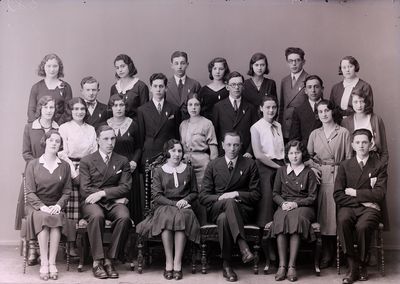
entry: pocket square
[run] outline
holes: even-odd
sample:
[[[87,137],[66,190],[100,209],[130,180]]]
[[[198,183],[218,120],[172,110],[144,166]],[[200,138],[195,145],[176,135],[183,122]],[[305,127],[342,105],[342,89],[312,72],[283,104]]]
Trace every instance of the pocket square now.
[[[119,170],[115,173],[118,174],[122,172],[122,170]]]
[[[170,121],[170,119],[174,119],[174,115],[170,115],[168,118]]]
[[[375,185],[377,180],[377,177],[372,177],[374,178],[370,178],[370,184],[373,189]]]

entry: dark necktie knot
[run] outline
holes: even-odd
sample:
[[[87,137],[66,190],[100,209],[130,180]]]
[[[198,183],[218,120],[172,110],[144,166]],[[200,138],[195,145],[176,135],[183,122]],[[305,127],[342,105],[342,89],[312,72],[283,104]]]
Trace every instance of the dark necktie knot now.
[[[178,88],[179,95],[181,98],[182,95],[183,83],[182,79],[179,79]]]
[[[230,161],[228,163],[228,169],[230,173],[232,172],[234,167],[233,168],[233,163],[234,162]]]
[[[157,111],[158,111],[160,115],[162,110],[161,104],[162,103],[158,103],[157,107]]]
[[[361,169],[362,170],[363,170],[364,164],[364,163],[365,162],[361,161],[360,160],[359,165]]]
[[[107,155],[104,157],[104,162],[107,166],[108,165],[110,157]]]
[[[233,102],[234,111],[237,112],[238,108],[237,101],[235,98]]]

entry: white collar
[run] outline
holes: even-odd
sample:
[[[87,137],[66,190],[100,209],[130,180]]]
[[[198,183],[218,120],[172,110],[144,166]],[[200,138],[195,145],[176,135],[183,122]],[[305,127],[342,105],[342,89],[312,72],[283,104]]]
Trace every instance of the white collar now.
[[[310,100],[309,98],[308,100],[309,102],[313,111],[314,111],[315,105],[321,101],[322,99],[321,98],[315,102]]]
[[[161,104],[161,110],[163,108],[164,100],[164,98],[159,101],[156,101],[153,97],[152,100],[156,108],[156,110],[159,103]]]
[[[131,82],[123,88],[121,86],[121,79],[117,80],[117,81],[115,85],[118,92],[119,93],[125,94],[127,90],[129,90],[133,88],[135,84],[139,81],[139,78],[136,77],[132,79],[134,80],[129,81]]]
[[[115,125],[114,123],[114,119],[113,118],[109,118],[107,121],[107,123],[114,131],[116,136],[118,135],[118,131],[119,132],[121,136],[125,134],[129,128],[133,120],[131,118],[127,117],[125,117],[125,119],[123,123],[119,125]]]
[[[225,156],[224,155],[225,159],[225,160],[227,164],[228,165],[230,161],[232,161],[233,165],[233,167],[235,167],[238,159],[238,156],[235,158],[231,160],[230,159]]]
[[[232,97],[229,95],[229,99],[231,103],[232,107],[234,105],[234,101],[235,99],[237,103],[237,107],[239,108],[241,103],[241,98],[243,97],[240,97],[236,99]]]
[[[364,167],[366,165],[369,158],[369,155],[365,158],[361,160],[356,154],[356,158],[359,165],[362,160]]]
[[[182,80],[182,83],[184,86],[186,79],[187,76],[185,74],[184,76],[180,78],[175,75],[174,74],[175,81],[177,86],[179,86],[179,80]]]
[[[95,99],[93,103],[86,100],[84,100],[87,105],[89,104],[93,104],[93,108],[95,108],[97,105],[97,98],[96,101]]]
[[[186,164],[182,162],[176,167],[172,167],[166,163],[161,167],[165,173],[173,174],[176,169],[176,172],[180,174],[181,173],[187,168],[187,164]]]
[[[304,69],[303,69],[297,73],[291,73],[291,78],[293,78],[293,75],[295,77],[296,81],[297,81],[302,73],[303,73]]]
[[[343,84],[344,88],[350,87],[354,88],[359,81],[359,78],[357,77],[351,80],[346,82],[347,81],[343,80]]]
[[[106,156],[110,157],[109,158],[109,162],[111,160],[112,152],[109,154],[108,155],[102,152],[100,148],[99,151],[99,152],[104,162]]]
[[[42,125],[40,124],[39,119],[37,119],[33,121],[32,124],[32,129],[42,129]],[[59,125],[54,121],[52,121],[52,123],[51,128],[56,129],[60,128],[59,127]]]
[[[293,171],[297,177],[304,169],[305,167],[305,165],[303,164],[295,169],[292,168],[290,164],[288,164],[287,167],[287,173],[288,175]]]
[[[61,161],[56,155],[56,160],[55,158],[56,164],[54,165],[48,164],[44,158],[44,153],[43,155],[39,157],[39,163],[44,165],[42,166],[45,168],[52,174],[54,171],[54,170],[59,166],[57,165],[61,163]]]

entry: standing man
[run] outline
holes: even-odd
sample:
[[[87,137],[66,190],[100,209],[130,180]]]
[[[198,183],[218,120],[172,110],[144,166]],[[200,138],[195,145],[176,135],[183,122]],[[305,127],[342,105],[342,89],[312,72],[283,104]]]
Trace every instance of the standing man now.
[[[213,109],[213,121],[216,133],[217,139],[219,142],[220,155],[223,152],[221,142],[225,136],[225,133],[233,131],[238,132],[243,140],[241,142],[241,154],[245,157],[252,158],[253,153],[251,143],[250,127],[258,120],[257,111],[254,106],[242,98],[243,85],[244,79],[242,75],[238,72],[234,71],[229,74],[226,79],[227,84],[226,87],[229,92],[228,98],[222,100],[215,105]]]
[[[89,76],[82,79],[81,84],[81,91],[82,97],[86,103],[88,108],[89,114],[86,122],[91,125],[96,129],[108,119],[107,111],[107,105],[100,103],[97,99],[98,92],[100,91],[99,87],[99,83],[93,76]]]
[[[307,146],[309,137],[312,131],[322,126],[321,121],[317,117],[316,110],[316,106],[319,101],[323,98],[323,92],[324,88],[322,79],[316,75],[309,75],[305,80],[305,94],[307,95],[308,99],[304,101],[301,105],[295,108],[293,113],[291,129],[289,137],[289,140],[296,140],[301,141],[303,145]]]
[[[352,146],[357,155],[349,160],[343,161],[339,167],[335,182],[334,199],[338,207],[337,218],[337,233],[344,253],[348,263],[348,271],[346,275],[343,279],[343,284],[350,284],[357,280],[364,281],[368,280],[367,265],[367,260],[373,231],[378,228],[379,222],[387,223],[387,213],[386,209],[385,196],[387,188],[387,167],[385,163],[381,163],[377,157],[369,154],[369,150],[372,142],[372,133],[366,129],[359,129],[354,131],[352,138]],[[359,249],[357,254],[354,248],[355,243]]]
[[[107,125],[100,125],[96,131],[99,150],[81,159],[80,164],[80,183],[81,205],[83,216],[88,222],[87,230],[93,259],[93,275],[97,278],[118,278],[119,276],[112,262],[116,259],[126,243],[129,231],[132,225],[128,209],[126,205],[128,196],[132,181],[129,162],[126,158],[113,152],[116,137],[113,129]],[[113,230],[111,238],[111,244],[106,254],[103,247],[104,228],[106,219],[112,221],[112,226]]]
[[[226,155],[213,160],[209,163],[205,172],[203,180],[203,185],[199,197],[201,203],[206,206],[209,220],[217,224],[219,239],[223,261],[223,276],[227,281],[232,282],[237,281],[237,275],[233,270],[231,264],[233,246],[236,242],[240,249],[242,256],[242,261],[245,263],[252,261],[254,257],[247,244],[244,229],[244,224],[254,221],[257,206],[256,205],[261,196],[259,185],[259,176],[256,164],[252,159],[246,158],[239,155],[242,144],[240,135],[235,132],[228,132],[224,134],[222,145]]]
[[[289,141],[294,109],[302,104],[307,98],[304,92],[304,81],[308,74],[303,68],[305,61],[304,57],[305,55],[304,51],[300,48],[294,47],[290,47],[285,50],[285,57],[291,74],[283,78],[281,82],[279,105],[279,116],[278,120],[281,124],[285,143]]]

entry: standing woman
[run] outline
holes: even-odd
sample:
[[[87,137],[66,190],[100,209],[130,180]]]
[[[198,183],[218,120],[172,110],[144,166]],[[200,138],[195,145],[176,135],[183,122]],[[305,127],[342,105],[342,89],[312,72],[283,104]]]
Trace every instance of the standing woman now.
[[[206,118],[212,121],[213,106],[218,102],[228,97],[229,93],[226,88],[225,81],[226,75],[230,73],[229,67],[225,58],[217,57],[210,61],[208,65],[209,76],[210,80],[212,80],[209,84],[202,87],[199,92],[199,97],[202,104],[201,114]]]
[[[186,161],[190,160],[196,175],[197,187],[200,190],[205,170],[210,160],[215,159],[218,155],[217,141],[214,127],[211,121],[200,115],[201,107],[199,96],[196,94],[190,94],[188,98],[187,105],[188,111],[190,118],[182,122],[179,129],[180,133],[181,141],[183,145],[185,154],[184,157]]]
[[[64,210],[68,200],[71,189],[71,181],[70,166],[66,162],[61,160],[57,157],[57,153],[62,145],[62,138],[56,130],[49,130],[43,137],[41,143],[45,149],[44,154],[37,159],[32,160],[28,165],[25,172],[26,176],[27,216],[27,236],[29,240],[38,239],[41,257],[40,278],[44,280],[52,279],[55,280],[58,278],[58,271],[56,265],[56,258],[61,234],[67,235],[67,241],[75,240],[75,228],[66,218]]]
[[[245,80],[244,83],[243,97],[249,102],[253,104],[256,108],[260,106],[263,96],[271,96],[277,98],[276,84],[274,80],[265,77],[269,72],[268,61],[266,55],[262,53],[255,53],[251,58],[249,64],[249,70],[247,74],[252,77]]]
[[[44,134],[50,130],[59,128],[58,124],[53,120],[56,109],[56,104],[55,99],[50,96],[43,96],[38,101],[35,113],[36,120],[25,125],[23,137],[22,155],[27,165],[29,161],[38,158],[43,154],[45,149],[40,142]],[[24,209],[25,206],[24,201],[24,194],[23,183],[20,189],[16,212],[15,227],[16,230],[21,230],[21,221],[25,214]],[[28,261],[28,265],[33,265],[37,264],[37,256],[35,248],[35,241],[29,241]]]
[[[27,113],[28,115],[28,122],[32,122],[35,120],[36,108],[39,99],[44,96],[49,96],[55,99],[57,110],[54,117],[55,122],[59,122],[64,112],[64,106],[72,97],[72,89],[68,83],[60,79],[60,78],[64,77],[64,70],[62,60],[55,54],[48,54],[42,60],[38,68],[38,75],[44,78],[32,86],[29,100]]]
[[[178,280],[182,279],[182,258],[187,238],[188,239],[198,244],[200,240],[200,225],[192,209],[192,204],[197,198],[198,193],[196,179],[191,168],[182,162],[183,154],[183,149],[182,145],[178,140],[170,139],[164,145],[163,154],[166,161],[161,167],[155,169],[152,185],[152,195],[155,206],[154,213],[143,221],[137,225],[137,233],[141,235],[146,235],[150,237],[161,235],[162,242],[164,247],[166,262],[164,273],[164,277],[168,280],[174,279]]]
[[[132,60],[129,56],[124,54],[121,54],[116,57],[114,61],[114,65],[116,70],[115,77],[117,78],[117,82],[111,87],[110,93],[110,97],[115,94],[119,94],[123,96],[126,102],[126,116],[136,120],[137,112],[137,108],[145,103],[149,101],[149,90],[146,84],[138,78],[133,76],[137,74],[137,70]]]
[[[327,100],[321,100],[316,106],[316,111],[318,118],[322,123],[322,127],[311,132],[308,142],[308,151],[312,159],[305,163],[312,167],[317,174],[320,184],[318,196],[318,208],[317,221],[320,223],[321,229],[323,252],[320,268],[326,268],[331,265],[335,255],[336,233],[336,205],[333,198],[334,184],[339,165],[343,160],[351,158],[352,152],[350,134],[344,127],[338,126],[341,118],[339,110],[333,103]]]
[[[132,175],[132,188],[130,192],[128,208],[136,225],[143,219],[144,197],[140,192],[138,171],[137,166],[139,162],[141,154],[141,150],[138,144],[138,130],[136,122],[133,119],[126,116],[126,101],[122,95],[116,94],[111,96],[108,104],[110,109],[112,110],[112,117],[107,120],[107,124],[114,130],[116,137],[116,141],[114,151],[115,152],[127,158],[129,162]]]
[[[81,158],[94,152],[97,151],[97,144],[96,135],[94,127],[86,123],[86,121],[89,115],[86,104],[82,98],[75,97],[67,103],[65,115],[66,122],[60,126],[59,131],[63,141],[63,150],[59,152],[59,157],[73,165],[71,168],[71,177],[73,180],[73,186],[67,207],[67,218],[78,222],[81,217],[79,203],[79,163]]]
[[[371,86],[366,82],[361,79],[357,76],[357,72],[360,70],[360,66],[357,60],[352,56],[344,56],[340,62],[339,69],[339,75],[343,75],[343,81],[338,83],[333,86],[330,95],[330,99],[336,106],[340,107],[341,113],[343,117],[351,115],[354,112],[352,108],[351,93],[353,89],[361,89],[369,98],[373,106],[373,94]]]
[[[370,130],[373,136],[372,141],[372,145],[370,150],[370,154],[376,155],[382,162],[387,164],[389,159],[385,127],[382,118],[373,112],[373,107],[371,99],[367,92],[362,89],[353,89],[351,96],[352,105],[354,112],[353,114],[345,118],[342,122],[342,126],[349,130],[350,134],[354,132],[354,130],[364,128]]]

